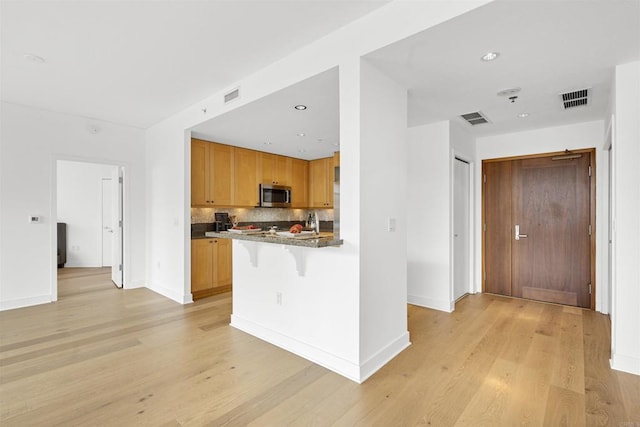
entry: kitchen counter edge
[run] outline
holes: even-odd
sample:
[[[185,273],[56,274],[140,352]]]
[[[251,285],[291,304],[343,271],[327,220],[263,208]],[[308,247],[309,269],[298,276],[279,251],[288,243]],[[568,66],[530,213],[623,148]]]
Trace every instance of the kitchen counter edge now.
[[[200,236],[194,237],[191,239],[214,238],[225,238],[229,239],[251,241],[278,244],[303,247],[316,248],[341,246],[343,243],[343,239],[334,239],[331,237],[324,237],[309,239],[301,239],[273,236],[265,233],[261,234],[250,234],[232,233],[224,231],[222,232],[207,232],[205,236]]]

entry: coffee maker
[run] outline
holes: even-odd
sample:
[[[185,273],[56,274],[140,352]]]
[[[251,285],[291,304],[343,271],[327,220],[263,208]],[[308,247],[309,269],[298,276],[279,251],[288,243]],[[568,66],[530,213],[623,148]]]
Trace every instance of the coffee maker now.
[[[232,226],[228,213],[224,213],[220,212],[222,213],[215,213],[215,219],[214,226],[216,230],[214,231],[226,231],[233,227]]]

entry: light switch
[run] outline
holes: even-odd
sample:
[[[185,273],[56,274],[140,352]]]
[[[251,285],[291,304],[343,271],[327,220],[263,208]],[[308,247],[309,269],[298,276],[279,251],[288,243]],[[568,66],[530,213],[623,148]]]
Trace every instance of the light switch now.
[[[34,215],[30,215],[29,218],[29,223],[40,223],[41,221],[41,220],[40,216]]]
[[[395,232],[396,230],[396,219],[394,218],[389,218],[388,221],[388,231],[391,232]]]

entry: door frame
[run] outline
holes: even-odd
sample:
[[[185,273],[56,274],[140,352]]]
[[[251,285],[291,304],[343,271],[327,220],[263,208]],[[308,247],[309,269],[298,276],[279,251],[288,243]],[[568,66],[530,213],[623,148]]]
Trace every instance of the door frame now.
[[[591,284],[590,307],[591,311],[595,309],[595,298],[597,289],[596,278],[595,254],[596,252],[596,196],[596,152],[595,148],[586,148],[565,151],[541,153],[517,156],[487,159],[482,160],[482,168],[481,175],[482,183],[484,183],[484,167],[485,163],[501,162],[507,161],[559,156],[565,155],[569,153],[574,154],[588,154],[590,157],[591,173],[591,177],[589,185],[590,201],[590,205],[589,220],[591,225],[590,252],[590,280]],[[485,186],[481,184],[481,221],[482,233],[481,252],[482,274],[482,292],[485,292],[486,284],[486,271],[485,222]]]
[[[75,162],[99,164],[118,167],[122,174],[123,179],[122,190],[122,219],[123,223],[122,244],[122,265],[123,289],[127,288],[129,250],[130,240],[129,232],[126,226],[130,219],[129,207],[127,201],[128,195],[127,186],[126,171],[130,166],[128,163],[115,161],[108,159],[92,158],[64,155],[54,155],[51,158],[51,163],[50,188],[51,194],[49,220],[50,252],[50,302],[58,301],[58,285],[57,250],[57,207],[58,203],[57,182],[58,161],[71,161]]]
[[[454,167],[456,159],[466,162],[469,166],[469,188],[468,223],[469,238],[467,251],[468,251],[469,262],[467,276],[467,289],[469,294],[473,294],[481,291],[475,286],[474,273],[476,270],[476,261],[474,255],[474,249],[477,241],[474,206],[475,206],[475,192],[474,192],[476,177],[475,160],[471,157],[459,152],[455,149],[451,149],[450,156],[450,169],[449,226],[449,239],[450,243],[449,248],[449,299],[452,311],[455,309],[454,290],[454,240],[454,178]]]

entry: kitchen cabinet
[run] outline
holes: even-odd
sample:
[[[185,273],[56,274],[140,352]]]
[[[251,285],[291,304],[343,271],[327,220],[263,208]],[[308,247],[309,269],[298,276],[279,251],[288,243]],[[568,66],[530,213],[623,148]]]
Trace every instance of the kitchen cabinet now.
[[[291,208],[305,208],[309,206],[309,162],[301,159],[291,159],[291,201],[292,199]]]
[[[330,157],[309,161],[309,207],[314,208],[333,208],[333,192],[334,170],[334,158]]]
[[[292,158],[278,155],[261,152],[259,152],[260,164],[260,169],[259,173],[260,179],[260,183],[266,183],[289,186],[292,184],[291,172]]]
[[[232,189],[231,180],[233,163],[232,152],[232,147],[196,139],[192,139],[191,146],[191,205],[208,207],[221,206],[230,206],[232,202]]]
[[[209,239],[193,239],[191,242],[191,290],[193,298],[197,299],[216,294],[230,291],[232,286],[232,248],[230,239],[211,238]]]
[[[254,207],[258,205],[258,158],[259,152],[252,150],[234,147],[233,152],[233,206],[246,207]]]

